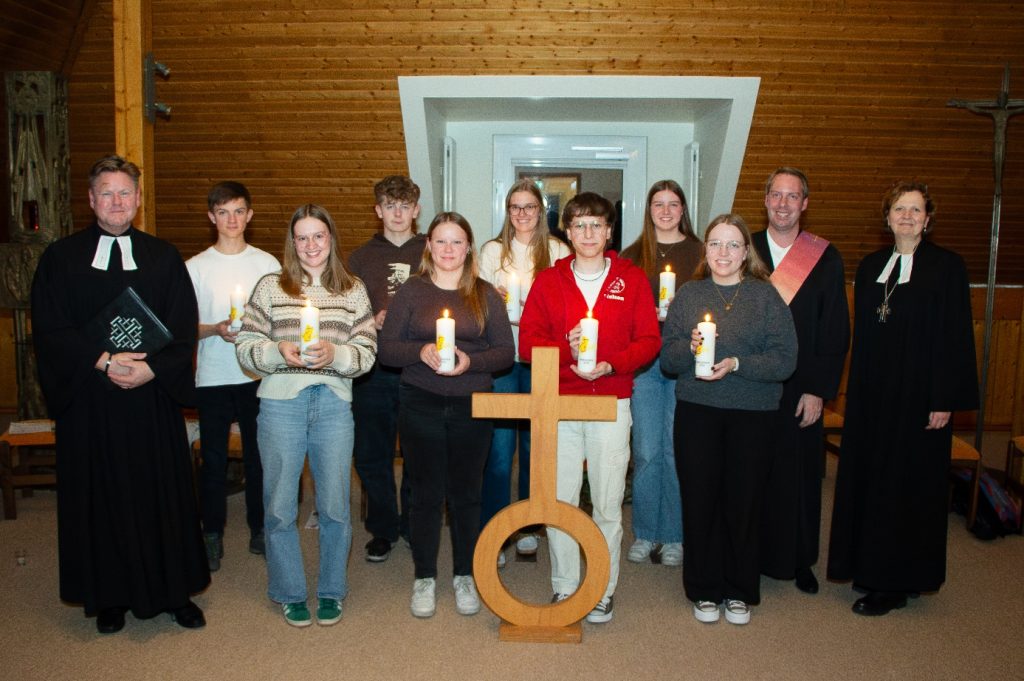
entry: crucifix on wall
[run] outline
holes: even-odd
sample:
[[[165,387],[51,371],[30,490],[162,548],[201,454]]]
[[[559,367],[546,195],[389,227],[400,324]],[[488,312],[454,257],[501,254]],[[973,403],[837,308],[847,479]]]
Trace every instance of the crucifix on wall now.
[[[991,116],[994,126],[993,158],[994,170],[994,188],[987,287],[983,354],[980,393],[982,397],[978,410],[974,445],[980,452],[984,430],[985,401],[984,397],[987,393],[988,371],[991,343],[998,248],[1001,212],[1003,171],[1005,160],[1007,123],[1010,118],[1024,111],[1024,99],[1009,99],[1010,69],[1008,63],[1004,69],[1002,86],[999,94],[995,100],[978,101],[951,100],[946,104],[951,107],[964,108],[974,113]]]
[[[616,396],[559,396],[558,391],[558,348],[546,347],[534,349],[532,367],[532,392],[528,394],[477,393],[473,395],[473,416],[477,418],[528,418],[531,422],[530,498],[510,505],[494,516],[480,534],[474,556],[474,574],[480,596],[490,609],[503,620],[499,630],[500,640],[536,642],[580,642],[582,638],[581,620],[601,599],[608,582],[610,561],[605,539],[592,519],[579,508],[556,499],[557,433],[559,420],[592,421],[613,421],[616,417]],[[586,575],[578,590],[568,599],[554,604],[528,604],[516,598],[507,591],[497,572],[497,557],[506,539],[519,529],[535,524],[553,526],[572,536],[580,545],[587,562]]]

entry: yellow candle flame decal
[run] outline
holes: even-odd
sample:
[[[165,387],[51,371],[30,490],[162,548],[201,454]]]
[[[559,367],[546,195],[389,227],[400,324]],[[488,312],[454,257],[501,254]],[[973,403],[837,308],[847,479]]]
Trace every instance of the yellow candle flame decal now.
[[[313,340],[313,328],[311,325],[307,325],[304,329],[302,335],[302,340],[307,343]]]

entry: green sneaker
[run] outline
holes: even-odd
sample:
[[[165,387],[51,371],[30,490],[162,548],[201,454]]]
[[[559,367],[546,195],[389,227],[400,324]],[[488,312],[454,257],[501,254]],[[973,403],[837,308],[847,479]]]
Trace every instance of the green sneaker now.
[[[288,624],[297,627],[304,627],[312,625],[312,619],[306,603],[304,602],[289,603],[282,604],[282,607],[285,619]]]
[[[318,623],[323,626],[327,626],[335,624],[341,619],[342,613],[341,604],[339,600],[331,598],[319,598],[316,614]]]

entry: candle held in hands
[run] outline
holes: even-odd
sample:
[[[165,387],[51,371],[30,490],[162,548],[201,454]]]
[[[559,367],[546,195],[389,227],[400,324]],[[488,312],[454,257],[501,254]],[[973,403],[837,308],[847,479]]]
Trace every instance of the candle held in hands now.
[[[236,332],[241,329],[245,302],[245,295],[239,283],[230,294],[229,331]]]
[[[580,320],[581,332],[577,363],[577,368],[582,372],[593,372],[596,366],[596,362],[598,343],[599,327],[598,320],[593,318],[592,311],[588,310],[587,316]]]
[[[713,372],[712,367],[715,361],[715,344],[717,327],[715,323],[711,321],[711,314],[706,314],[704,320],[697,325],[698,330],[702,336],[702,341],[697,347],[695,353],[695,375],[699,377],[707,377],[711,376]]]
[[[675,292],[676,286],[676,273],[671,271],[671,266],[667,265],[665,271],[659,274],[659,282],[658,317],[662,322],[666,319],[669,306]]]
[[[441,361],[440,371],[445,372],[451,372],[455,367],[455,320],[449,316],[449,309],[444,309],[441,317],[436,320],[436,345]]]
[[[319,309],[312,305],[311,300],[307,298],[305,305],[301,308],[300,317],[300,352],[304,356],[306,351],[308,347],[319,342],[319,327],[320,313]],[[303,359],[308,361],[305,355]]]
[[[518,276],[514,273],[508,276],[506,283],[505,303],[510,322],[519,322],[521,315],[521,289]]]

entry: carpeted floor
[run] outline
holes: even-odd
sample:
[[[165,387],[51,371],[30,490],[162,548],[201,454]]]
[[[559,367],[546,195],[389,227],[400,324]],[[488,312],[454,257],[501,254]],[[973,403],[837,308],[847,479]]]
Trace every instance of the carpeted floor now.
[[[1010,679],[1024,676],[1024,537],[1013,536],[990,542],[979,541],[966,531],[962,516],[950,515],[948,579],[941,592],[912,601],[907,608],[877,619],[854,616],[849,609],[855,596],[848,585],[822,582],[822,592],[813,597],[798,592],[791,583],[763,579],[761,603],[748,626],[698,624],[682,594],[680,568],[623,562],[612,623],[585,626],[582,645],[499,643],[497,618],[486,610],[471,618],[455,614],[450,578],[439,579],[437,615],[427,620],[414,619],[408,609],[413,574],[410,550],[400,543],[386,563],[366,563],[362,548],[369,537],[357,522],[349,568],[350,590],[339,625],[298,630],[285,625],[278,608],[265,597],[266,577],[262,558],[247,553],[242,494],[230,497],[225,559],[210,588],[194,600],[205,610],[209,626],[197,632],[180,629],[166,615],[145,622],[129,618],[123,633],[101,637],[79,608],[62,605],[57,597],[55,494],[38,491],[32,499],[18,499],[19,519],[0,523],[0,679],[39,679],[351,679],[415,681],[421,679],[753,679]],[[513,592],[525,600],[545,603],[550,593],[544,540],[537,563],[511,563],[501,574]],[[301,532],[312,592],[315,575],[316,533]],[[836,459],[830,457],[825,493],[823,541],[826,546]],[[450,571],[450,552],[446,535],[439,564],[443,575]],[[632,543],[627,508],[625,547]],[[301,518],[306,519],[311,503],[307,494]]]

